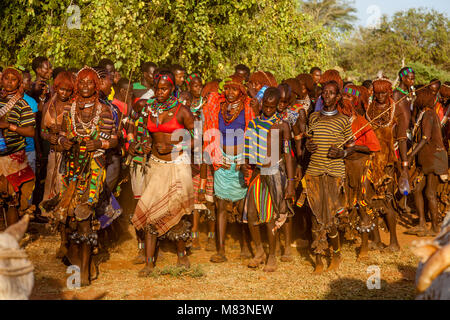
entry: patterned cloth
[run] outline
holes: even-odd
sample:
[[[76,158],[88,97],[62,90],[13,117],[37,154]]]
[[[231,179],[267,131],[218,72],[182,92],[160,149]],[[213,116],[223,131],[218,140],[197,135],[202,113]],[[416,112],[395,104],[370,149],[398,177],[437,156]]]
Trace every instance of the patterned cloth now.
[[[285,193],[285,189],[287,185],[287,177],[284,162],[281,164],[276,166],[272,173],[267,175],[261,173],[256,175],[256,176],[249,185],[249,192],[247,198],[251,195],[253,199],[258,217],[258,221],[261,223],[266,223],[275,220],[275,224],[279,228],[283,225],[287,218],[294,216],[294,211],[289,202],[284,199]]]
[[[265,120],[263,116],[257,117],[250,122],[247,129],[245,136],[245,142],[244,157],[248,159],[250,164],[255,164],[260,167],[268,163],[272,159],[268,159],[267,154],[267,141],[269,134],[270,128],[276,123],[281,122],[281,115],[276,113],[270,118]],[[276,158],[275,162],[279,160]]]
[[[35,178],[33,171],[29,165],[27,161],[25,150],[22,150],[6,156],[0,156],[0,176],[4,176],[15,190],[13,191],[18,193],[22,184]]]
[[[288,122],[291,127],[291,128],[295,125],[297,121],[299,116],[298,112],[294,111],[290,109],[286,109],[283,113],[281,113],[282,120]]]
[[[198,201],[198,197],[200,188],[200,165],[196,164],[191,164],[192,176],[194,191],[195,209],[206,210],[206,206]],[[214,180],[213,173],[210,166],[207,166],[207,175],[206,190],[205,199],[209,202],[214,203]]]
[[[319,112],[315,112],[310,116],[309,123],[309,127],[313,136],[312,141],[318,145],[318,150],[311,155],[309,166],[306,173],[315,176],[319,176],[323,174],[327,174],[336,177],[345,177],[345,167],[343,159],[331,159],[327,157],[329,148],[333,145],[337,146],[343,143],[352,137],[352,131],[350,122],[348,117],[339,113],[335,116],[322,116]]]
[[[221,199],[225,200],[229,200],[235,202],[239,200],[244,199],[247,193],[247,188],[246,184],[244,180],[244,176],[242,172],[236,168],[237,163],[242,157],[242,155],[234,156],[227,155],[223,153],[225,160],[222,162],[226,162],[230,164],[230,168],[226,169],[223,167],[218,168],[214,173],[214,191],[216,196]]]
[[[132,223],[136,229],[141,230],[146,228],[151,230],[159,237],[165,234],[172,228],[179,224],[183,216],[191,214],[194,207],[194,197],[192,179],[191,166],[185,163],[174,161],[169,162],[160,160],[152,156],[149,160],[150,165],[149,174],[152,178],[152,183],[147,185],[138,203],[134,214],[132,218]]]
[[[18,127],[23,127],[30,126],[35,127],[35,119],[34,114],[31,108],[24,99],[19,99],[9,112],[5,116],[5,120],[14,125]],[[15,153],[21,150],[25,149],[26,143],[26,137],[22,136],[16,132],[8,129],[2,129],[3,135],[4,136],[7,148],[6,152],[0,153],[0,156]],[[12,96],[8,96],[8,97],[4,99],[0,99],[0,109],[4,107]]]

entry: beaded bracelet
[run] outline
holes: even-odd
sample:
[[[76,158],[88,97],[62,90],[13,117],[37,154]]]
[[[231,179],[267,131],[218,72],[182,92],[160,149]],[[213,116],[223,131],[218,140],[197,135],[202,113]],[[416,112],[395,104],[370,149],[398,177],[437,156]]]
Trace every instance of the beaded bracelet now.
[[[199,189],[198,193],[201,194],[206,194],[206,190],[204,189]]]

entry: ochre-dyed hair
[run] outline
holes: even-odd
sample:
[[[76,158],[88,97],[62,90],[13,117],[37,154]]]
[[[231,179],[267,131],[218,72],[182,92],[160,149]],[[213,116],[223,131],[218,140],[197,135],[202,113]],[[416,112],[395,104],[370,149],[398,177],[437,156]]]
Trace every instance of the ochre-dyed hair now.
[[[389,96],[392,96],[393,93],[392,84],[389,80],[385,79],[378,79],[373,81],[373,87],[374,93],[386,92],[389,93]]]
[[[210,93],[215,92],[213,93],[218,93],[219,89],[219,82],[218,80],[214,80],[207,83],[205,85],[202,90],[201,95],[203,98],[207,97]]]
[[[75,84],[75,97],[79,97],[79,84],[82,79],[87,78],[91,79],[94,82],[95,86],[96,94],[97,98],[100,90],[100,79],[98,75],[95,70],[89,67],[85,66],[77,73]]]
[[[425,89],[417,92],[417,97],[414,103],[414,107],[419,109],[426,108],[433,108],[436,101],[436,95],[428,88]]]
[[[292,98],[297,98],[301,93],[301,83],[295,78],[288,78],[290,79],[283,80],[282,83],[284,84],[288,84],[290,87],[292,91],[293,96],[295,96]]]
[[[21,93],[22,95],[24,90],[23,85],[23,79],[22,72],[19,70],[13,67],[7,67],[7,68],[3,70],[1,79],[5,78],[7,74],[12,74],[19,80],[17,92]]]
[[[308,94],[311,98],[314,94],[314,81],[311,75],[312,74],[299,74],[296,78],[299,82],[304,84],[308,92]]]
[[[265,71],[260,71],[262,70],[254,72],[250,76],[249,81],[254,83],[258,83],[264,86],[268,86],[275,87],[278,85],[276,80],[272,73]]]
[[[73,90],[75,86],[75,78],[72,73],[73,72],[67,71],[61,71],[56,77],[54,81],[54,86],[55,90],[58,90],[61,86],[65,86]]]
[[[338,71],[333,69],[332,69],[325,71],[322,75],[320,79],[320,84],[323,86],[327,83],[331,81],[335,81],[339,86],[339,90],[342,91],[343,87],[343,81]]]

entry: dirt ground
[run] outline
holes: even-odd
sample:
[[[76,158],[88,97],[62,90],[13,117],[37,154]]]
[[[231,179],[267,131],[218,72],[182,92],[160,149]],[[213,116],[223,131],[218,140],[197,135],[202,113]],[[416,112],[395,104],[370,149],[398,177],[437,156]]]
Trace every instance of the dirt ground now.
[[[236,235],[238,230],[235,225],[231,225],[231,231],[227,241],[227,252],[228,262],[217,264],[210,263],[209,259],[212,253],[204,250],[194,251],[190,254],[191,270],[187,271],[174,267],[177,259],[173,243],[162,243],[162,257],[158,259],[156,270],[152,276],[147,278],[138,278],[137,273],[144,265],[134,265],[130,262],[137,254],[137,244],[132,226],[128,224],[129,210],[125,205],[125,212],[120,218],[121,238],[109,251],[109,258],[99,266],[99,276],[89,287],[74,289],[67,288],[67,280],[70,274],[66,273],[67,267],[60,259],[56,259],[55,254],[59,244],[59,236],[46,230],[43,225],[31,224],[36,232],[36,239],[26,244],[25,249],[35,267],[35,284],[31,299],[42,300],[66,299],[71,300],[161,299],[165,300],[188,299],[200,300],[219,299],[233,300],[240,299],[272,299],[276,300],[333,299],[414,299],[415,295],[414,279],[418,260],[411,251],[411,244],[417,237],[403,234],[404,227],[399,225],[398,232],[401,251],[394,253],[371,251],[365,261],[356,261],[359,238],[355,243],[345,242],[342,249],[343,260],[339,270],[335,272],[327,272],[321,275],[312,275],[313,261],[307,250],[299,247],[293,248],[295,259],[291,262],[281,262],[278,258],[278,270],[273,273],[264,273],[261,268],[255,270],[247,267],[248,260],[239,259],[240,250]],[[368,266],[379,266],[382,288],[369,290],[365,284],[372,272],[368,271]],[[204,249],[206,243],[206,229],[199,234]],[[381,232],[383,243],[388,244],[388,233]],[[129,194],[125,193],[120,197],[130,199]]]

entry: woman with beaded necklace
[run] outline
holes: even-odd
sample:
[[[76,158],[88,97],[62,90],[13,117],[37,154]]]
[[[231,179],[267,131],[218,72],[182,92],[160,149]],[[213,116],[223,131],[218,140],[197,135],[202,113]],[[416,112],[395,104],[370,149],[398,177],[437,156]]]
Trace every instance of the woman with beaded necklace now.
[[[208,100],[203,108],[205,118],[203,136],[204,134],[204,148],[214,168],[214,193],[217,199],[217,228],[219,244],[218,252],[211,257],[210,262],[220,263],[227,261],[225,254],[225,241],[228,213],[232,214],[230,221],[242,222],[242,215],[247,189],[243,174],[239,170],[240,164],[244,163],[243,153],[244,149],[244,134],[249,122],[254,118],[254,113],[250,105],[250,99],[247,95],[247,91],[243,83],[243,78],[237,75],[233,75],[223,81],[220,86],[225,90],[221,94],[213,92],[208,96]],[[248,232],[243,227],[241,243],[241,257],[251,258],[247,242]],[[206,174],[201,173],[201,180],[206,181]]]
[[[146,186],[136,207],[132,222],[136,230],[145,230],[145,244],[146,266],[139,272],[139,276],[148,276],[155,266],[157,240],[163,237],[176,242],[178,259],[177,266],[190,267],[189,259],[186,254],[186,242],[190,237],[190,224],[186,216],[191,214],[194,207],[194,197],[189,154],[190,143],[181,142],[178,133],[186,133],[187,129],[192,136],[194,125],[194,118],[190,110],[182,105],[173,95],[175,87],[175,76],[169,71],[160,71],[155,78],[155,99],[148,100],[141,114],[146,129],[150,136],[144,144],[143,149],[145,154],[151,154],[148,162],[150,166],[148,174],[151,178],[150,183]],[[181,156],[175,157],[181,152]]]
[[[47,205],[52,203],[51,199],[59,196],[62,185],[62,176],[60,172],[60,168],[63,157],[63,147],[57,143],[62,124],[65,106],[70,103],[70,99],[74,90],[75,78],[71,72],[63,71],[55,78],[54,85],[55,93],[48,102],[44,105],[43,109],[41,125],[41,137],[50,143],[50,150],[48,158],[47,171],[43,199],[40,205],[41,211],[43,216],[48,216]],[[57,258],[62,258],[67,252],[66,243],[67,245],[67,239],[65,230],[60,230],[61,234],[61,245],[56,254]]]
[[[52,215],[69,229],[69,245],[67,257],[71,264],[80,266],[81,272],[81,286],[89,285],[93,275],[91,270],[94,266],[90,255],[97,252],[97,232],[101,226],[95,214],[95,209],[104,185],[106,176],[105,159],[106,149],[117,147],[117,136],[110,108],[99,101],[100,81],[99,77],[95,70],[86,66],[77,73],[75,85],[75,98],[72,103],[66,105],[61,128],[57,142],[65,151],[63,162],[64,168],[62,189],[59,201]]]

